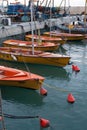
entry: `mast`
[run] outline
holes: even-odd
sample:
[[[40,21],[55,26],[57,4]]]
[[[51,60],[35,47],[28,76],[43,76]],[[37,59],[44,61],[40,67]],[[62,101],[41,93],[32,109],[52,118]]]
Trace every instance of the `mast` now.
[[[51,23],[52,12],[51,7],[52,9],[52,0],[50,0],[50,32],[51,32],[51,31],[52,21]],[[50,38],[51,37],[51,33],[50,34]]]
[[[54,8],[54,0],[52,0],[52,4]]]
[[[32,37],[32,53],[34,56],[34,38],[33,25],[33,0],[31,0],[31,4],[30,2],[31,6],[31,25]]]
[[[26,0],[24,0],[24,4],[26,7]]]

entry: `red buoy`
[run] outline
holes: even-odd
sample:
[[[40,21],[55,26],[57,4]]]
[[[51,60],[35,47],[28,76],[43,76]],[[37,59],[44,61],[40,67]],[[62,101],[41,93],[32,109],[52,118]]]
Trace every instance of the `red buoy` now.
[[[46,128],[50,126],[50,124],[49,120],[43,119],[45,118],[40,118],[40,125],[41,127]]]
[[[74,96],[70,93],[69,92],[67,99],[68,102],[70,103],[74,103],[75,101],[75,100]]]
[[[72,65],[72,70],[76,72],[79,72],[80,70],[80,68],[76,65]]]
[[[40,94],[43,95],[47,96],[47,90],[42,87],[40,89]]]

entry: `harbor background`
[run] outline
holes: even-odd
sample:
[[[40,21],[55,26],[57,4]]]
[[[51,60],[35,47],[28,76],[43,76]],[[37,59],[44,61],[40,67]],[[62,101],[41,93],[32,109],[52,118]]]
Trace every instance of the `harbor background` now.
[[[72,42],[68,42],[65,44],[58,50],[55,52],[57,53],[61,52],[65,54],[69,54],[71,56],[71,60],[74,64],[79,66],[80,70],[80,72],[76,74],[72,70],[71,64],[63,68],[48,66],[27,64],[28,68],[29,68],[30,72],[35,73],[41,75],[45,77],[45,81],[43,85],[43,86],[48,92],[47,96],[43,97],[40,93],[39,91],[35,91],[31,90],[28,89],[5,86],[5,87],[0,86],[2,94],[2,103],[3,113],[12,115],[17,116],[38,116],[40,117],[38,118],[28,119],[20,119],[4,118],[6,130],[20,130],[18,129],[24,130],[41,130],[40,126],[39,118],[49,119],[50,123],[50,130],[86,130],[87,128],[87,122],[86,124],[87,116],[87,78],[86,80],[87,72],[87,40],[83,40],[85,41]],[[5,38],[7,38],[8,34],[12,34],[12,32],[14,32],[14,36],[15,38],[16,33],[21,32],[25,34],[25,33],[20,23],[16,25],[6,26],[3,29],[1,26],[1,29],[0,36],[4,36],[5,33]],[[23,63],[15,63],[3,61],[0,60],[0,65],[3,65],[16,68],[19,69],[27,70],[25,64]],[[84,7],[76,7],[72,8],[71,6],[71,14],[76,14],[74,15],[80,14],[84,11]],[[70,105],[67,101],[67,97],[69,93],[72,93],[75,98],[75,103],[71,104]],[[25,29],[27,30],[27,26],[31,27],[30,26],[29,22],[26,27],[25,23],[24,22],[23,24]],[[22,39],[23,34],[22,36],[18,36],[18,38]],[[2,40],[0,39],[1,43],[0,45],[2,45]],[[45,26],[43,25],[41,24],[40,28],[41,27]],[[58,20],[61,22],[62,18]],[[54,23],[57,21],[56,18]],[[65,19],[67,20],[67,16]],[[7,29],[10,28],[10,30]],[[15,29],[18,28],[18,30]]]
[[[80,14],[85,11],[85,7],[83,6],[70,6],[70,14]]]

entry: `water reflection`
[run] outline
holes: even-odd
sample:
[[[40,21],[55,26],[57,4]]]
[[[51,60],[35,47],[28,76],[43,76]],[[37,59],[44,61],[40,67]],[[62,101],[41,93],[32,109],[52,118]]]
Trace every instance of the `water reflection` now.
[[[54,78],[59,79],[69,80],[70,76],[69,78],[70,72],[67,71],[67,69],[59,67],[50,66],[40,65],[27,64],[23,63],[17,63],[13,62],[15,63],[10,62],[6,61],[8,62],[4,61],[0,61],[2,62],[0,64],[3,65],[16,68],[19,69],[20,69],[32,72],[33,73],[35,73],[45,77],[45,78],[49,78],[56,79]]]
[[[2,98],[8,102],[14,103],[18,104],[17,103],[21,104],[30,105],[34,106],[32,105],[38,106],[43,105],[43,97],[38,93],[40,92],[28,89],[22,88],[11,87],[3,86],[5,87],[0,87],[1,89],[2,94]]]
[[[80,41],[72,41],[74,42],[70,41],[68,42],[62,46],[63,50],[62,48],[63,51],[65,48],[66,52],[68,51],[72,51],[72,48],[77,49],[78,48],[82,48],[83,50],[86,46],[86,43],[83,41],[78,42]]]

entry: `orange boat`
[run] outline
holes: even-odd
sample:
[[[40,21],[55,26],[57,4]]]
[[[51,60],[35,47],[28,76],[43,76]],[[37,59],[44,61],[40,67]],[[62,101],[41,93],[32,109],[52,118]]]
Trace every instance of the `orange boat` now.
[[[0,85],[5,86],[11,86],[20,87],[32,89],[36,90],[41,88],[39,87],[41,87],[44,80],[44,77],[40,76],[36,74],[31,73],[26,71],[21,70],[8,67],[2,66],[0,66]]]
[[[15,47],[18,48],[16,47],[21,48],[25,48],[31,50],[32,48],[32,42],[31,41],[27,41],[17,40],[12,39],[8,40],[5,40],[3,43],[4,46],[7,47]],[[57,44],[49,42],[34,42],[34,50],[47,51],[54,51],[58,49],[60,44]]]
[[[81,34],[77,34],[67,33],[60,32],[62,33],[56,31],[52,31],[50,32],[45,32],[44,35],[49,36],[51,35],[52,37],[65,38],[68,40],[66,41],[73,41],[84,40],[85,38],[85,36]]]
[[[49,37],[44,35],[38,36],[40,35],[34,35],[33,37],[34,41],[38,41],[39,39],[43,42],[50,42],[55,43],[59,44],[57,43],[64,44],[66,42],[66,38],[62,39],[62,38],[53,37],[49,36]],[[29,41],[32,40],[32,34],[29,34],[25,36],[25,40]]]

